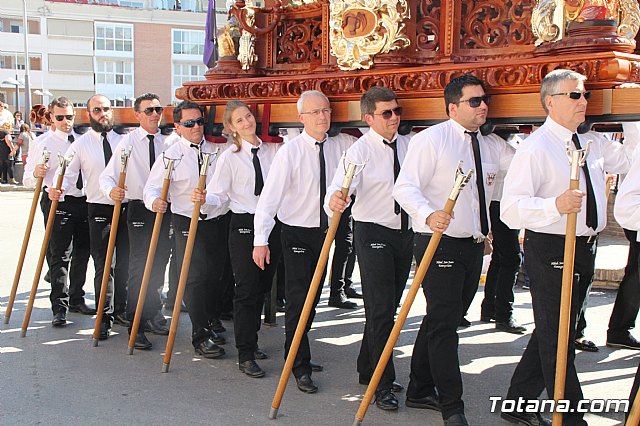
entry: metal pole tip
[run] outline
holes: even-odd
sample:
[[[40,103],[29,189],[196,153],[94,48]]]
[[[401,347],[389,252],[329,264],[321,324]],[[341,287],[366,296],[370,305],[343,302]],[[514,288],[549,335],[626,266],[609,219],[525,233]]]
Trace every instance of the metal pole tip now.
[[[362,420],[357,418],[356,416],[352,425],[353,426],[360,426],[362,424]]]
[[[269,417],[269,419],[273,420],[277,418],[278,410],[278,408],[273,408],[273,406],[270,410]]]
[[[128,355],[133,355],[134,348],[133,347],[129,347],[128,350]]]
[[[162,369],[162,373],[168,373],[169,369],[169,364],[167,363],[163,363]]]
[[[93,347],[97,347],[98,346],[98,342],[99,340],[95,338],[92,338]]]
[[[21,330],[20,337],[24,337],[22,338],[26,337],[26,332],[28,331],[24,330]]]

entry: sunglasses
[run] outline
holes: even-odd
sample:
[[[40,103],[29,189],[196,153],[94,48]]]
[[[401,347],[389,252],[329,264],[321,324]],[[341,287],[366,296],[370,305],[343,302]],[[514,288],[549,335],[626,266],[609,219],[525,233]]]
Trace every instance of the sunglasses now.
[[[92,112],[96,114],[98,114],[102,112],[107,112],[112,108],[109,106],[106,106],[102,107],[96,107],[92,108]]]
[[[75,115],[55,115],[54,117],[56,121],[62,121],[65,119],[70,121],[73,120],[74,116]]]
[[[200,118],[189,120],[187,120],[183,122],[177,123],[186,128],[192,128],[196,125],[201,126],[203,126],[205,121],[204,118],[200,117]]]
[[[575,91],[573,92],[568,92],[552,94],[551,96],[556,96],[565,95],[569,96],[570,99],[575,100],[579,100],[583,95],[586,101],[587,100],[591,97],[591,92],[587,91],[585,92]]]
[[[384,120],[388,120],[391,119],[393,113],[394,114],[399,117],[401,116],[403,111],[403,107],[399,106],[397,107],[389,110],[385,110],[380,113],[375,113],[372,115],[381,115]]]
[[[144,114],[148,116],[151,116],[154,111],[155,111],[156,114],[161,115],[163,111],[163,107],[159,106],[155,106],[157,107],[148,107],[143,110]]]
[[[486,95],[476,97],[472,97],[466,100],[461,100],[457,102],[468,102],[470,107],[473,108],[478,108],[481,104],[483,102],[488,105],[489,99],[490,99],[490,95]]]

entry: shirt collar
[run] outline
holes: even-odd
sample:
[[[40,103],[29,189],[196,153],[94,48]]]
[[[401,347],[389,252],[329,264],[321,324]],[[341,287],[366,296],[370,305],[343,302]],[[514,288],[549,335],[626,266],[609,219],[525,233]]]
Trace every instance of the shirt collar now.
[[[370,128],[368,134],[369,132],[369,137],[376,141],[377,141],[381,144],[382,144],[386,141],[387,142],[392,142],[398,138],[398,134],[397,131],[392,139],[393,140],[387,141],[386,139],[371,128]]]
[[[68,137],[73,134],[71,133],[66,133],[58,129],[57,129],[53,132],[53,136],[58,139],[61,140],[68,141]]]
[[[469,130],[456,121],[452,119],[449,120],[453,131],[458,135],[459,135],[462,140],[466,140],[467,135],[470,139],[470,135],[465,132],[470,132]],[[480,136],[481,135],[479,129],[476,131],[478,136]]]
[[[574,133],[570,130],[556,122],[550,117],[548,116],[545,121],[544,125],[549,127],[552,133],[556,134],[563,141],[570,140]]]
[[[138,132],[138,139],[141,140],[151,134],[151,133],[148,132],[140,126],[134,131]],[[159,130],[154,134],[153,135],[154,137],[160,135],[160,131]]]
[[[316,142],[324,142],[326,141],[328,136],[325,133],[325,136],[323,140],[322,141],[318,141],[307,133],[306,130],[303,130],[301,134],[304,140],[314,145],[315,145]]]
[[[185,147],[190,148],[191,148],[191,144],[193,143],[183,137],[181,137],[179,142],[183,144]],[[202,144],[201,145],[204,143],[204,139],[198,144]]]

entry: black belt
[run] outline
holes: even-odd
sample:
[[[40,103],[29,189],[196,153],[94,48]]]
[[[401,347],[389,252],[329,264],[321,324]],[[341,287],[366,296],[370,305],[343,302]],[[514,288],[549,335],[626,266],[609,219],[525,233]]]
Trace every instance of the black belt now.
[[[576,241],[581,243],[588,244],[592,244],[596,242],[598,237],[598,234],[594,235],[588,236],[580,236],[576,237]]]
[[[81,197],[66,195],[64,199],[64,201],[69,202],[86,202],[86,196],[79,196]]]
[[[576,242],[584,244],[594,244],[597,240],[599,234],[588,236],[576,236]],[[535,236],[546,237],[565,238],[567,235],[559,234],[554,234],[537,232],[529,230],[527,230],[524,232]]]

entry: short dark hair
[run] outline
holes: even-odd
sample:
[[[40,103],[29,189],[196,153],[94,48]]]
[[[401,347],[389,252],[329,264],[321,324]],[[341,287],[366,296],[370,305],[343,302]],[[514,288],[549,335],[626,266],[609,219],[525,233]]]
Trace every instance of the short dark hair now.
[[[458,104],[462,96],[462,91],[464,87],[471,86],[480,86],[486,91],[483,81],[471,74],[465,74],[451,80],[444,89],[445,104],[447,116],[449,115],[449,103]]]
[[[397,99],[397,95],[389,88],[381,86],[376,85],[367,90],[362,96],[360,102],[361,115],[374,115],[376,107],[376,103],[381,102],[389,102]]]
[[[182,119],[182,111],[189,109],[198,109],[203,115],[203,109],[197,103],[190,101],[183,101],[173,108],[173,117],[174,123],[180,123]]]
[[[139,112],[140,110],[140,105],[142,101],[149,100],[149,101],[154,100],[154,99],[159,101],[160,99],[158,95],[154,93],[146,93],[142,95],[141,95],[135,99],[134,104],[134,111]]]
[[[52,113],[54,107],[65,108],[69,107],[73,107],[72,103],[71,102],[68,98],[64,97],[58,97],[56,98],[55,98],[50,102],[49,109]]]

